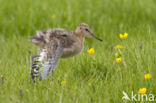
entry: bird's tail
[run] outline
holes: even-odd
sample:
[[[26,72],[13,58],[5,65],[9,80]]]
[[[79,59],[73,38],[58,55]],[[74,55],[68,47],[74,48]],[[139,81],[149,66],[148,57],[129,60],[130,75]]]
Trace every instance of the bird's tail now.
[[[37,46],[42,47],[44,47],[45,43],[44,39],[40,37],[34,36],[30,38],[30,41]]]
[[[30,42],[31,42],[36,45],[40,47],[43,47],[44,46],[46,42],[45,37],[45,32],[42,31],[38,31],[36,35],[30,38]]]

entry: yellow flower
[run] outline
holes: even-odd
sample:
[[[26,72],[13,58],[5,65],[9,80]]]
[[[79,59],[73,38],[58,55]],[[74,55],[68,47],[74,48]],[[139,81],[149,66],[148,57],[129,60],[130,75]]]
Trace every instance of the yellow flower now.
[[[56,17],[55,13],[54,15],[53,13],[52,18],[55,19]]]
[[[119,49],[124,48],[122,45],[116,45],[115,48]]]
[[[144,77],[146,80],[151,78],[151,75],[149,74],[145,74]]]
[[[120,58],[116,58],[116,62],[119,63],[123,60],[119,57]]]
[[[140,88],[139,91],[140,94],[146,94],[147,89],[145,88]]]
[[[115,53],[115,56],[118,57],[120,55],[117,53]]]
[[[128,33],[125,32],[124,34],[119,33],[121,34],[119,35],[121,39],[126,39],[128,37]]]
[[[94,48],[90,48],[88,51],[89,54],[94,54]]]
[[[65,85],[66,83],[66,81],[64,79],[62,82],[61,80],[61,85]]]

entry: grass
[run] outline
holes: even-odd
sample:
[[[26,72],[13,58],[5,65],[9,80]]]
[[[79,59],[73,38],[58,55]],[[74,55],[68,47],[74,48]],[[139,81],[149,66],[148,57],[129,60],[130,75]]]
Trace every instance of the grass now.
[[[147,88],[147,94],[151,93],[156,96],[156,28],[155,30],[156,22],[156,0],[93,0],[95,1],[87,0],[79,0],[75,1],[69,0],[28,0],[23,1],[19,0],[0,0],[0,67],[0,103],[124,103],[125,101],[121,99],[123,95],[122,92],[125,91],[130,96],[132,90],[135,94],[143,87]],[[35,84],[29,81],[30,75],[30,60],[31,55],[37,54],[37,48],[33,45],[29,43],[29,37],[35,34],[36,30],[41,30],[49,28],[64,28],[74,30],[82,21],[90,25],[94,33],[103,39],[102,43],[94,39],[86,38],[84,51],[82,53],[75,57],[67,59],[61,59],[54,72],[54,81],[51,81],[50,77],[46,80],[44,80]],[[121,52],[122,63],[116,63],[114,54],[117,52]],[[129,34],[127,40],[121,40],[118,35],[125,32]],[[120,44],[126,47],[119,51],[112,48],[118,44]],[[94,55],[88,55],[87,50],[92,47],[96,49]],[[144,80],[144,74],[149,73],[153,76],[150,80]],[[60,84],[62,80],[66,81],[65,85]]]

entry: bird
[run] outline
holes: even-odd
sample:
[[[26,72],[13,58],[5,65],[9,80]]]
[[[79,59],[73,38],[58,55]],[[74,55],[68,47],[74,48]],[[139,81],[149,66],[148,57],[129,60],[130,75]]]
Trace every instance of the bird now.
[[[53,72],[53,70],[56,66],[60,58],[65,58],[72,57],[78,54],[83,50],[85,38],[86,37],[94,38],[100,41],[104,41],[103,40],[94,34],[92,32],[88,24],[82,23],[80,23],[76,28],[76,30],[74,31],[64,29],[56,28],[44,30],[37,31],[36,35],[35,35],[30,38],[30,42],[35,45],[39,48],[39,55],[35,55],[31,56],[31,76],[34,81],[35,76],[36,78],[40,73],[40,79],[46,79],[49,75],[50,72]],[[36,65],[35,61],[36,62],[40,62],[40,65]],[[34,60],[37,56],[38,58],[36,61]],[[42,65],[43,70],[40,70],[40,69]],[[35,68],[37,69],[34,69]]]

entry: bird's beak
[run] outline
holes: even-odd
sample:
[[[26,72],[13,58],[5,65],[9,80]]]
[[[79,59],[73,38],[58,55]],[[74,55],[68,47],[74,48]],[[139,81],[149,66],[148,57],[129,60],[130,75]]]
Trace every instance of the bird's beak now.
[[[100,41],[104,41],[98,37],[94,34],[90,32],[91,36],[95,38]]]

